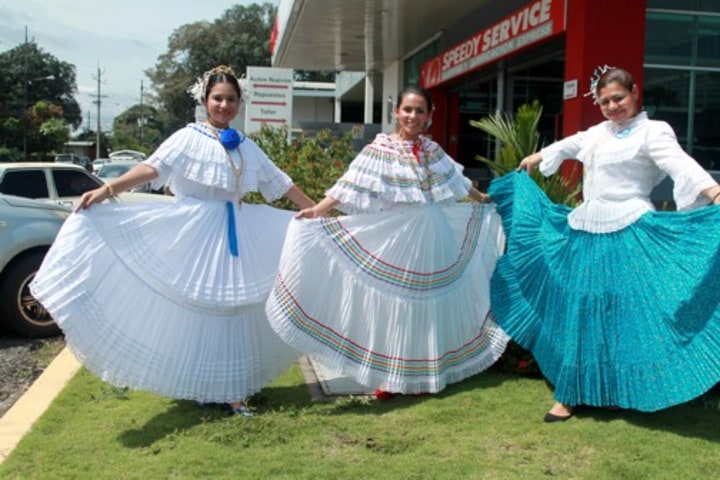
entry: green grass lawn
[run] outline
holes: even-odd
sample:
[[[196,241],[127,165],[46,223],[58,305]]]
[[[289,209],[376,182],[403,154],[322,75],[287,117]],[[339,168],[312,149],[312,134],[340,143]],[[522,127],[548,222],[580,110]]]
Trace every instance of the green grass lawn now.
[[[434,396],[396,397],[384,403],[362,397],[344,398],[332,403],[311,401],[299,367],[293,368],[252,400],[259,415],[251,418],[231,417],[218,410],[197,408],[193,402],[171,400],[149,394],[112,388],[82,369],[0,468],[1,479],[359,479],[681,479],[708,479],[720,476],[720,414],[707,404],[712,398],[653,413],[584,409],[567,423],[543,424],[542,417],[553,401],[545,381],[489,372],[473,377]]]

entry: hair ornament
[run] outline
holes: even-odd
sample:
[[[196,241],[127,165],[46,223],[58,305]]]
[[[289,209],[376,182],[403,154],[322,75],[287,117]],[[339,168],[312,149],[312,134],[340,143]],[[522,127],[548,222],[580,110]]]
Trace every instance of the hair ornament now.
[[[195,103],[202,105],[205,99],[204,97],[209,79],[212,75],[219,74],[223,74],[230,75],[237,78],[236,74],[232,68],[226,65],[219,65],[205,72],[201,77],[197,77],[196,81],[190,86],[186,90],[191,97],[197,102]]]
[[[615,69],[615,67],[604,64],[606,65],[599,66],[595,68],[592,75],[590,79],[590,88],[588,92],[584,94],[584,97],[591,96],[593,97],[593,103],[598,105],[597,91],[596,91],[599,80],[607,71]]]

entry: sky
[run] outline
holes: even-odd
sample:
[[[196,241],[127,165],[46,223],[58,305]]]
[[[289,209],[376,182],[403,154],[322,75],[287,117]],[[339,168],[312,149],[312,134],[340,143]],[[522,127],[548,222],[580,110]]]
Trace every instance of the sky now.
[[[75,65],[78,90],[75,98],[80,105],[84,122],[81,131],[87,127],[88,120],[92,131],[97,129],[97,105],[93,103],[97,97],[99,76],[101,100],[100,110],[101,130],[111,130],[113,118],[140,101],[141,81],[146,94],[151,86],[143,71],[154,67],[159,56],[167,51],[167,43],[171,34],[183,25],[200,21],[214,21],[233,5],[269,2],[277,6],[279,0],[99,0],[0,0],[0,53],[9,50],[23,43],[27,35],[29,41],[35,41],[42,50],[53,55],[59,60]]]

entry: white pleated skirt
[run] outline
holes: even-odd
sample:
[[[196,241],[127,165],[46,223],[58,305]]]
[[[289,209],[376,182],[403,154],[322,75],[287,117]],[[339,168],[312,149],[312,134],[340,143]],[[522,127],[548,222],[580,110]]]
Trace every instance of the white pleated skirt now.
[[[293,213],[263,205],[234,205],[234,216],[238,255],[230,254],[229,213],[225,202],[186,198],[172,204],[103,204],[73,215],[67,220],[44,261],[31,287],[33,295],[47,308],[65,334],[69,348],[89,370],[108,383],[149,391],[168,397],[209,402],[234,402],[253,394],[290,367],[298,354],[279,339],[269,326],[263,307],[275,278],[284,235]]]
[[[488,368],[504,351],[509,337],[496,325],[490,309],[489,279],[505,243],[500,219],[492,206],[473,203],[449,203],[402,207],[386,212],[291,222],[283,249],[278,276],[267,304],[267,313],[272,327],[286,342],[330,368],[352,377],[363,386],[408,394],[434,392]]]

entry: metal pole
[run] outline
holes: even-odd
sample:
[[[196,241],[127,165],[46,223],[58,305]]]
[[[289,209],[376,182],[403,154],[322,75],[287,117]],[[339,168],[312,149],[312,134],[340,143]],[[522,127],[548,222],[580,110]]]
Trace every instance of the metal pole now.
[[[25,71],[23,90],[22,114],[23,146],[23,161],[27,161],[27,141],[28,119],[27,105],[28,103],[28,85],[29,81],[27,78],[27,68]]]
[[[23,85],[22,121],[23,139],[23,161],[27,161],[27,130],[28,126],[27,123],[28,117],[27,113],[28,93],[28,53],[27,49],[28,43],[28,27],[25,25],[25,41],[24,43],[25,49]]]
[[[140,145],[144,144],[143,143],[144,131],[144,123],[145,121],[143,103],[143,93],[144,95],[143,86],[143,80],[141,80],[140,91],[140,105],[139,103],[140,109]]]
[[[97,92],[98,90],[97,99],[97,119],[96,142],[96,159],[100,158],[100,145],[101,137],[100,133],[101,127],[101,118],[100,114],[101,110],[101,73],[98,65],[97,84]]]
[[[97,77],[97,94],[92,96],[96,97],[96,99],[93,103],[97,104],[97,119],[96,142],[96,159],[100,158],[101,136],[101,98],[106,97],[106,95],[101,95],[102,72],[101,71],[98,62]]]

